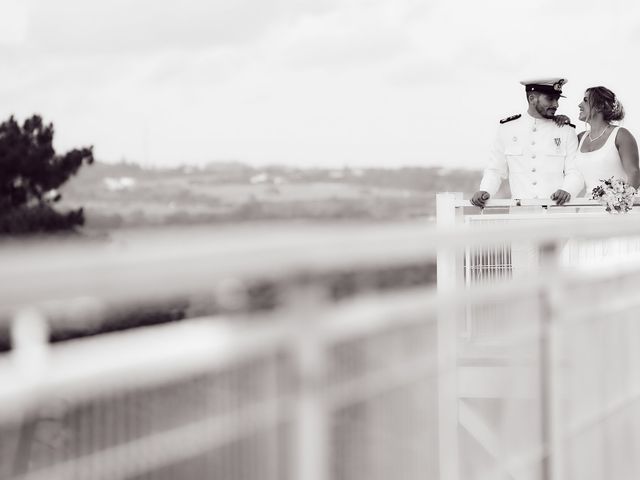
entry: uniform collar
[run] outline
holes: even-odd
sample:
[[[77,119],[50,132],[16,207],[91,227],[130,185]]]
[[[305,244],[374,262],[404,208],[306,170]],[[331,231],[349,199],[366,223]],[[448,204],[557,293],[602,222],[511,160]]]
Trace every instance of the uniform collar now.
[[[525,111],[524,117],[525,116],[531,124],[539,124],[553,121],[550,119],[533,117],[528,111]]]

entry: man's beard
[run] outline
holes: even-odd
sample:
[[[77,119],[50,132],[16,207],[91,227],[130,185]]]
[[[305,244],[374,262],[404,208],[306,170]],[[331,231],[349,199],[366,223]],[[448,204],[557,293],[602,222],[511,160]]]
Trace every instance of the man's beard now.
[[[545,118],[549,119],[554,118],[556,110],[547,108],[544,108],[539,105],[535,105],[535,108],[538,113],[544,118]]]

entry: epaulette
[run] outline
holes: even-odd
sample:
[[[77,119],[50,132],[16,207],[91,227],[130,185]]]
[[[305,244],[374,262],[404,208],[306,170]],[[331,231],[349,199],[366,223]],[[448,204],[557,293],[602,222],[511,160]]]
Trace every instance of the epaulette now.
[[[503,124],[519,118],[523,115],[520,114],[516,114],[516,115],[511,116],[500,120],[500,124]]]
[[[571,123],[568,123],[568,125],[575,129],[576,127],[577,126]]]

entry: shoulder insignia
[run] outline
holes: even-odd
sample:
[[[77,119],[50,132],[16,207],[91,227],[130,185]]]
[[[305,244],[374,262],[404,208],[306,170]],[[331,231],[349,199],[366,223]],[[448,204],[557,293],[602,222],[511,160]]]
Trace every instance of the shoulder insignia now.
[[[500,120],[500,124],[504,124],[513,120],[515,120],[521,117],[521,114],[517,114]]]
[[[575,129],[576,127],[577,126],[571,123],[568,123],[568,125]]]

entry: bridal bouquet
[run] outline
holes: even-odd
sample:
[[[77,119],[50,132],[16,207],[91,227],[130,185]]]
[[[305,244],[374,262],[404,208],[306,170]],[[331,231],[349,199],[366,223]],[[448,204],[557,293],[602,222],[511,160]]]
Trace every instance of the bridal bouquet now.
[[[636,189],[621,179],[612,177],[606,180],[601,180],[601,184],[592,189],[592,199],[596,200],[606,207],[605,210],[610,213],[625,213],[632,209],[634,201],[636,197]]]

